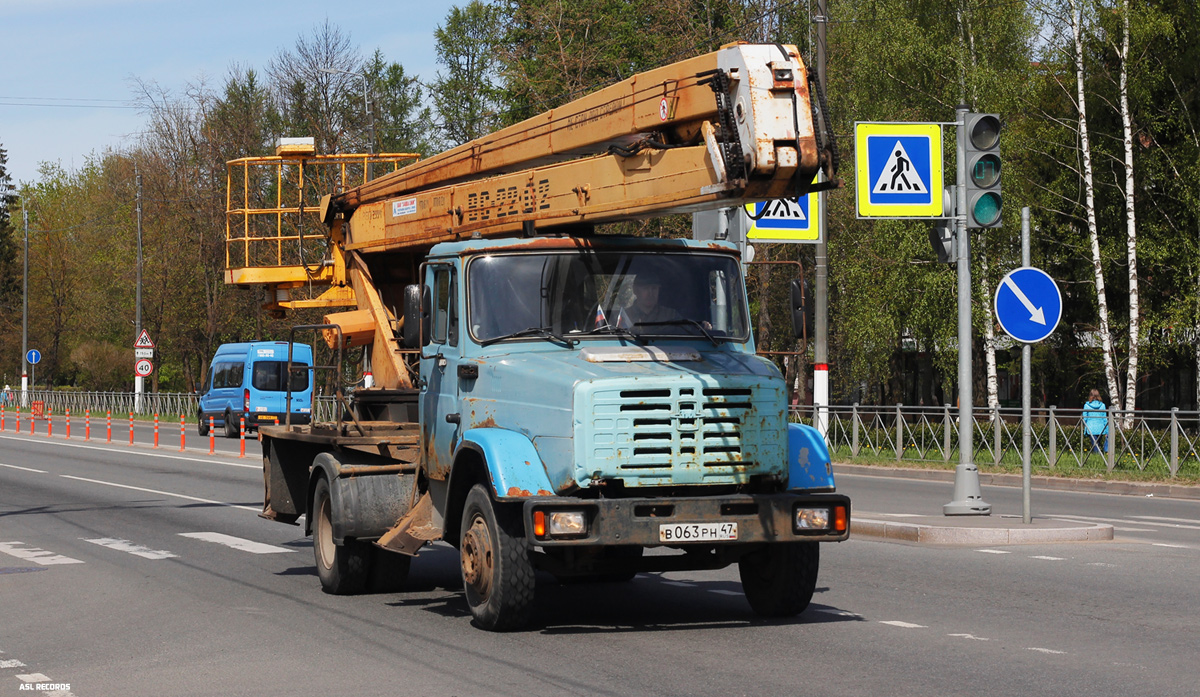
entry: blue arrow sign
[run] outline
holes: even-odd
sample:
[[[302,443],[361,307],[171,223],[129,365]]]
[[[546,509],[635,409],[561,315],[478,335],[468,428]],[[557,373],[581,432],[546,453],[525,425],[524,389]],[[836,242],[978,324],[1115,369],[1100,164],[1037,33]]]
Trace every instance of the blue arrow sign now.
[[[35,349],[29,349],[26,355],[26,361],[30,364],[36,364],[40,361],[41,355],[39,351]]]
[[[1018,341],[1025,343],[1034,343],[1042,341],[1052,333],[1061,319],[1063,306],[1061,293],[1049,275],[1039,269],[1031,267],[1022,267],[1008,273],[1001,281],[996,290],[994,304],[997,319],[1005,332]]]

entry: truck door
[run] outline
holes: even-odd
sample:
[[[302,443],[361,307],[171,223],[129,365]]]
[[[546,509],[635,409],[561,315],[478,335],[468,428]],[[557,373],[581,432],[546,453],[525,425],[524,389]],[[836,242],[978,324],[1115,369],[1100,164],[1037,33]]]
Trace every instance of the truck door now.
[[[459,319],[458,286],[456,268],[449,264],[429,264],[426,271],[426,284],[430,290],[432,315],[428,340],[422,351],[420,400],[423,450],[430,459],[427,471],[431,477],[443,479],[449,475],[452,455],[461,433],[458,385],[458,366],[461,361]]]

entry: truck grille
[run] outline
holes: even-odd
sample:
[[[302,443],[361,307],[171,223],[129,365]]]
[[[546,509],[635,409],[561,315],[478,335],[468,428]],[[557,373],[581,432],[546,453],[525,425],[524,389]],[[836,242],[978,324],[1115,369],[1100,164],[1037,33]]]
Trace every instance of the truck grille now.
[[[628,486],[736,483],[746,481],[753,474],[782,471],[785,465],[783,451],[786,437],[782,395],[775,385],[738,385],[706,386],[693,377],[656,381],[660,385],[617,389],[600,382],[582,387],[576,398],[577,414],[590,412],[591,418],[577,421],[577,444],[585,448],[577,462],[583,478],[622,478]]]

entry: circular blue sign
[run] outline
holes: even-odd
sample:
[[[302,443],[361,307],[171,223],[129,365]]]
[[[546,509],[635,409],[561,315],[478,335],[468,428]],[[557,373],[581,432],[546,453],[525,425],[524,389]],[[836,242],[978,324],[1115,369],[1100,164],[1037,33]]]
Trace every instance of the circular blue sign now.
[[[31,364],[36,364],[40,361],[41,355],[39,351],[35,349],[29,349],[26,355],[26,361]]]
[[[1039,269],[1031,267],[1022,267],[1008,273],[1001,281],[996,290],[994,304],[997,319],[1005,332],[1018,341],[1025,343],[1035,343],[1043,340],[1053,332],[1061,319],[1063,306],[1061,293],[1049,275]]]

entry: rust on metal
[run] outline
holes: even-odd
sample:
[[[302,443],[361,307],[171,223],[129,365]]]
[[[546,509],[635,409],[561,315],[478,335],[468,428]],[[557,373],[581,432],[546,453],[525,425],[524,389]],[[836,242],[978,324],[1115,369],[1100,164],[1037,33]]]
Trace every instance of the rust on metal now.
[[[527,490],[523,489],[513,486],[508,489],[507,495],[510,497],[529,497],[533,495]]]

